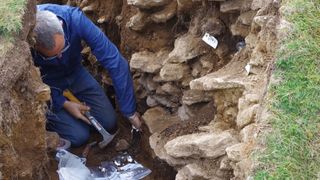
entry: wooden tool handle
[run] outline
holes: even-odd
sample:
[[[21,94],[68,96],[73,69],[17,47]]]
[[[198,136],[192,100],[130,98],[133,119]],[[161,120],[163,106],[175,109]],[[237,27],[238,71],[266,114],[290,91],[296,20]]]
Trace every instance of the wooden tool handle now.
[[[64,89],[63,96],[69,99],[70,101],[75,102],[81,104],[81,102],[74,96],[70,90],[66,89],[65,91]]]

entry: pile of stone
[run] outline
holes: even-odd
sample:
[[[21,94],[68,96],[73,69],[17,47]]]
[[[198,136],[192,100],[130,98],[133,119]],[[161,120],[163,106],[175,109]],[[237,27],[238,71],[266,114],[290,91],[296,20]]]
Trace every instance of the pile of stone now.
[[[174,48],[166,47],[156,52],[152,52],[148,50],[139,51],[134,53],[131,58],[130,63],[131,68],[140,74],[139,82],[144,90],[144,93],[140,94],[139,98],[146,98],[147,105],[150,107],[161,106],[170,108],[172,112],[176,112],[184,104],[190,105],[201,102],[207,102],[212,100],[212,96],[206,93],[200,92],[190,92],[189,84],[192,80],[206,75],[221,67],[232,58],[229,57],[231,50],[224,40],[223,36],[228,33],[228,28],[222,21],[220,17],[221,15],[215,4],[212,8],[212,12],[204,13],[201,7],[201,1],[138,1],[132,0],[127,3],[138,8],[138,13],[132,17],[126,25],[132,30],[137,31],[141,31],[151,23],[163,23],[180,14],[185,12],[193,7],[199,7],[194,10],[188,31],[176,38],[174,42]],[[206,33],[210,33],[212,36],[221,37],[218,48],[214,49],[202,41],[202,36]],[[155,11],[152,9],[159,9],[159,11]]]
[[[242,0],[220,0],[208,2],[204,1],[157,1],[132,0],[127,3],[138,8],[138,13],[127,22],[127,27],[135,31],[141,31],[151,23],[163,23],[176,16],[192,12],[189,28],[187,32],[178,36],[175,40],[173,49],[165,48],[155,52],[145,50],[134,53],[130,61],[131,68],[139,74],[139,82],[144,90],[138,98],[145,98],[147,105],[151,108],[143,115],[152,134],[150,138],[150,144],[156,155],[178,169],[177,179],[196,179],[200,177],[207,179],[243,179],[249,176],[253,161],[249,157],[256,145],[256,139],[259,127],[257,122],[261,113],[261,103],[267,83],[268,75],[266,71],[274,53],[277,41],[276,31],[277,19],[276,13],[279,6],[278,1]],[[209,124],[198,128],[199,132],[171,138],[166,137],[162,132],[167,128],[180,121],[193,121],[198,114],[192,110],[195,104],[209,102],[214,101],[216,112]],[[215,49],[205,44],[201,39],[205,32],[219,39],[219,46]],[[230,43],[233,39],[225,36],[237,37],[244,40],[245,45],[235,50],[236,41]],[[244,69],[248,64],[251,68],[250,73]]]

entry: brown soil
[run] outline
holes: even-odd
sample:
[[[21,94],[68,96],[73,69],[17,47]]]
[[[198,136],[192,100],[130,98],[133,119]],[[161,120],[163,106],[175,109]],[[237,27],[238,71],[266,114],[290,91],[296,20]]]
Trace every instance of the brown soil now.
[[[213,102],[208,102],[210,103],[201,103],[193,105],[193,112],[197,112],[197,116],[193,117],[189,120],[184,122],[180,122],[174,125],[173,125],[161,132],[161,135],[166,137],[169,139],[188,134],[191,134],[199,132],[199,127],[207,125],[213,120],[215,112],[215,110]]]
[[[0,96],[0,179],[45,179],[46,175],[45,165],[47,161],[45,135],[45,130],[44,101],[49,99],[41,99],[39,94],[45,87],[40,78],[39,72],[32,64],[32,60],[30,56],[29,46],[26,41],[33,24],[33,19],[35,12],[35,1],[27,1],[23,22],[23,30],[15,36],[12,46],[6,47],[7,51],[0,55],[0,87],[1,91]],[[2,38],[0,36],[0,49],[3,48]]]
[[[121,38],[120,50],[124,55],[125,57],[129,58],[133,52],[137,52],[143,50],[148,50],[152,52],[157,52],[161,49],[168,49],[173,48],[174,37],[174,33],[172,33],[173,27],[175,21],[174,19],[164,24],[151,24],[146,26],[142,32],[138,32],[131,30],[127,28],[122,29],[120,34]],[[121,17],[122,17],[121,23],[121,27],[125,27],[127,21],[128,22],[131,17],[136,13],[136,8],[129,6],[126,2],[123,6]]]

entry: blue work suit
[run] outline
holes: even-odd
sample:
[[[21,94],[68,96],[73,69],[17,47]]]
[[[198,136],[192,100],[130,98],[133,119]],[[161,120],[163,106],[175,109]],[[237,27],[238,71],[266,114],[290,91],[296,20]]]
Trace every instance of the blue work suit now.
[[[134,115],[136,108],[136,103],[134,95],[133,83],[131,77],[128,63],[119,52],[117,48],[91,20],[87,18],[79,8],[63,5],[47,4],[37,5],[37,11],[46,10],[53,12],[63,23],[63,27],[66,44],[70,44],[68,50],[63,53],[62,57],[47,61],[43,60],[39,53],[33,50],[32,53],[35,65],[39,67],[43,81],[50,86],[52,99],[51,106],[51,110],[47,116],[48,121],[47,128],[56,132],[64,138],[69,139],[74,146],[78,146],[86,142],[89,136],[89,126],[80,120],[77,120],[64,110],[63,105],[66,99],[63,95],[63,91],[67,89],[71,90],[76,97],[81,101],[86,103],[91,108],[90,112],[106,129],[110,133],[114,133],[116,126],[116,116],[111,104],[101,87],[96,81],[81,64],[82,59],[81,54],[82,47],[81,40],[85,41],[102,66],[107,70],[111,77],[121,112],[127,117]]]

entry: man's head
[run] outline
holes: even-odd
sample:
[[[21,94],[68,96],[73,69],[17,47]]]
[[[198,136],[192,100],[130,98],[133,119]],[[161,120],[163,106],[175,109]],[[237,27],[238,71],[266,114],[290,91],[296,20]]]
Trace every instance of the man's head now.
[[[62,25],[62,23],[57,17],[55,14],[49,11],[38,11],[36,15],[36,25],[34,29],[35,36],[36,40],[36,44],[35,49],[39,52],[44,56],[46,57],[61,56],[60,52],[64,49],[65,45],[64,33]]]

